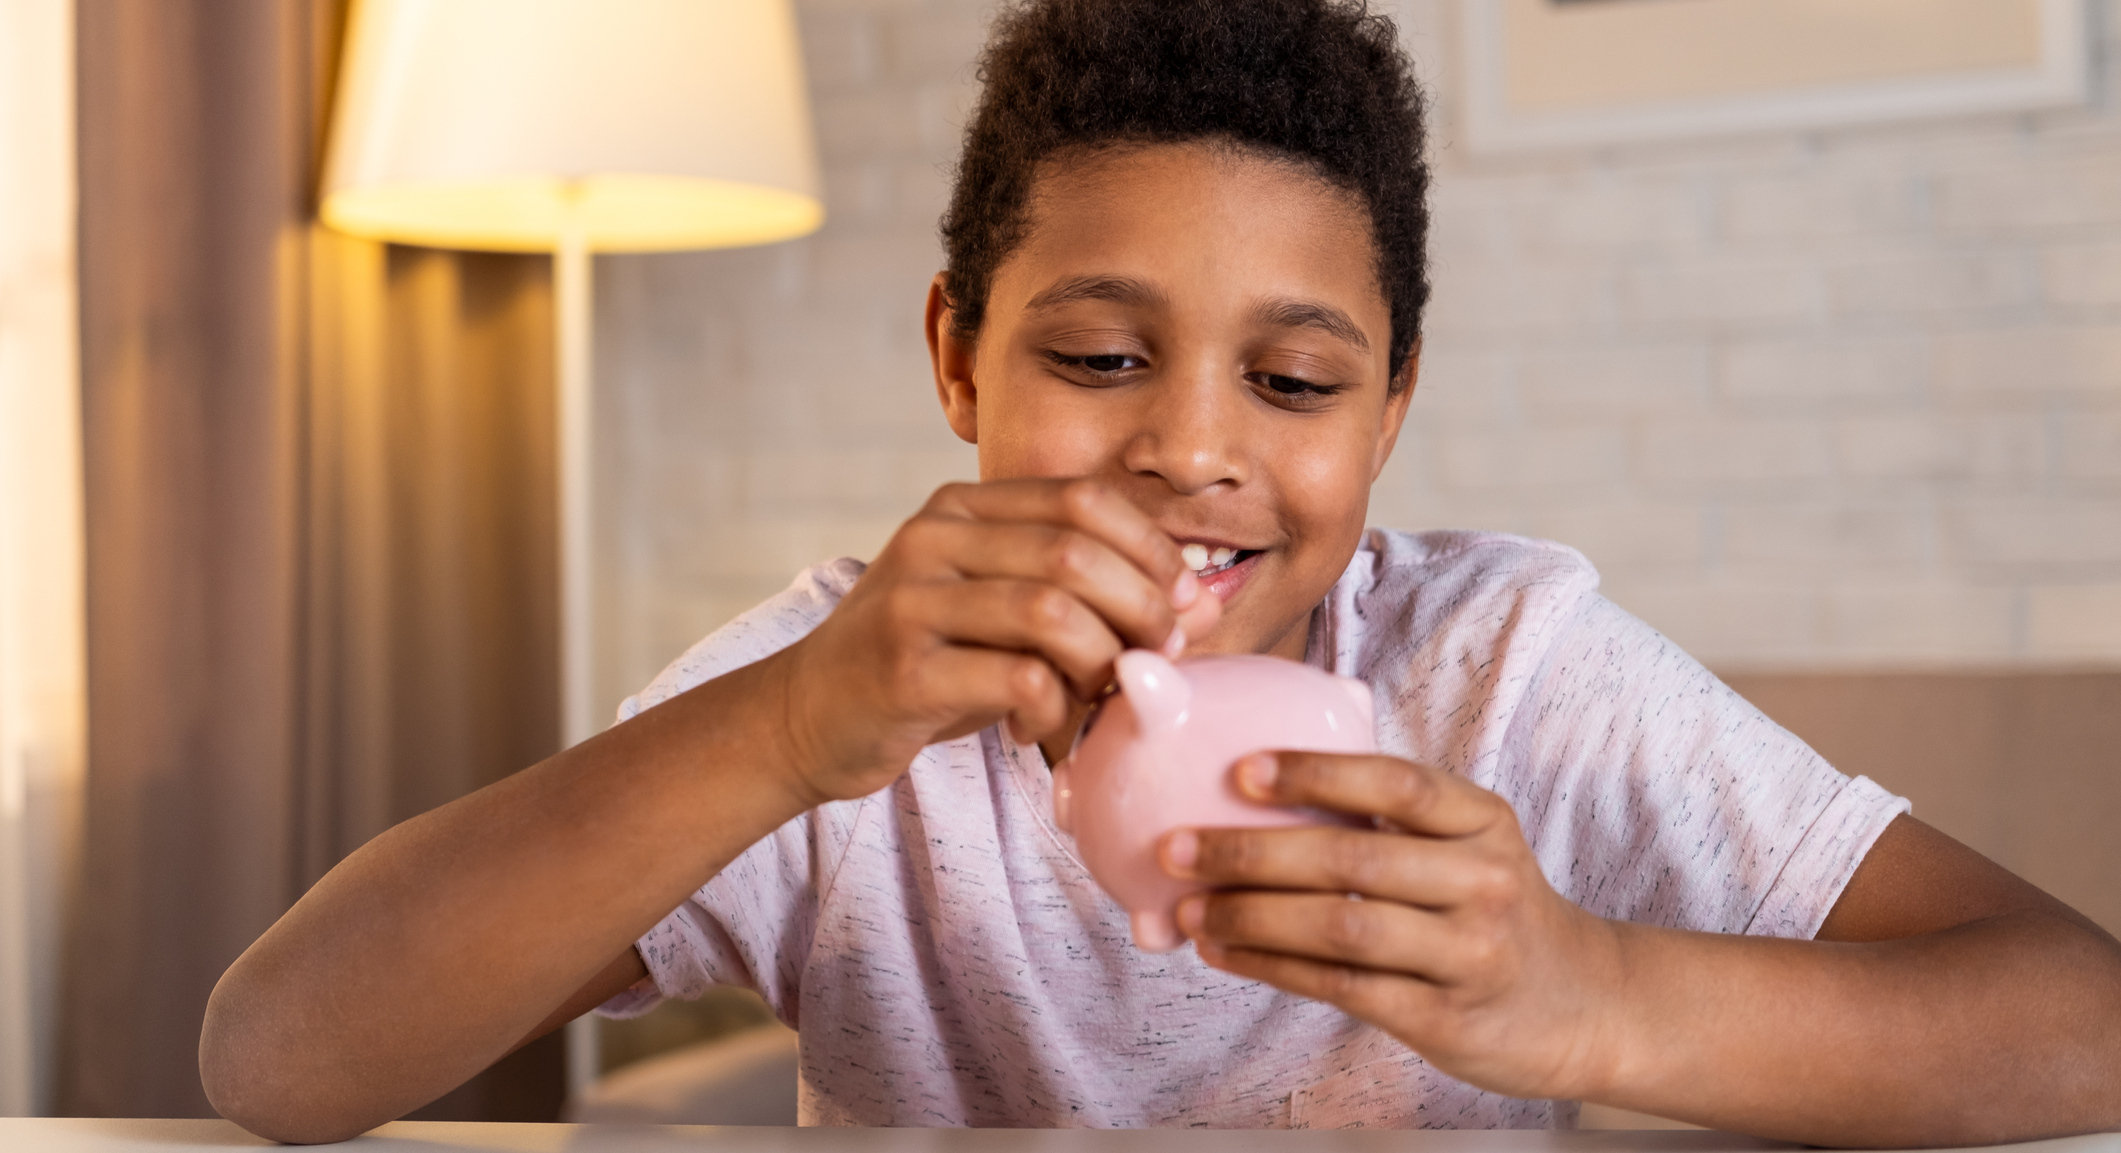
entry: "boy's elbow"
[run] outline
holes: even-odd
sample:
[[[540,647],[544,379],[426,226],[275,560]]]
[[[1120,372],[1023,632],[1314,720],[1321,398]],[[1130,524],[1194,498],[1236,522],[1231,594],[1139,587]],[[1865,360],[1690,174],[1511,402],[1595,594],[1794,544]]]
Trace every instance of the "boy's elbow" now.
[[[327,1116],[321,1111],[304,1107],[299,1094],[288,1092],[286,1086],[273,1084],[271,1079],[221,1067],[202,1051],[201,1071],[209,1102],[220,1115],[258,1137],[289,1144],[324,1144],[345,1140],[363,1133],[369,1126]]]
[[[244,996],[241,979],[233,968],[220,982],[209,999],[199,1044],[199,1074],[209,1103],[222,1116],[261,1138],[292,1144],[320,1144],[350,1139],[375,1125],[350,1114],[345,1102],[333,1100],[331,1092],[303,1077],[303,1063],[268,1012],[261,1011],[256,998]]]
[[[2055,991],[2049,997],[2053,1013],[2038,1035],[2043,1059],[2029,1059],[2024,1063],[2059,1094],[2062,1102],[2056,1113],[2073,1118],[2067,1133],[2121,1131],[2121,941],[2075,910],[2063,910],[2060,915],[2046,915],[2043,959],[2046,963],[2045,983]],[[2031,976],[2041,972],[2028,964],[2020,969]]]

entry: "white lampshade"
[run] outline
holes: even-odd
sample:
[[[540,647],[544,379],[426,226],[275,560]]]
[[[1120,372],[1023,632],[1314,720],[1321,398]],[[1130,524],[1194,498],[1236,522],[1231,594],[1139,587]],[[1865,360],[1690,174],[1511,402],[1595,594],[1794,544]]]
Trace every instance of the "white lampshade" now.
[[[815,153],[795,25],[788,0],[358,0],[351,17],[324,176],[321,216],[329,226],[357,235],[429,246],[510,251],[553,251],[564,228],[576,228],[589,250],[619,252],[736,246],[770,242],[809,233],[822,223]]]

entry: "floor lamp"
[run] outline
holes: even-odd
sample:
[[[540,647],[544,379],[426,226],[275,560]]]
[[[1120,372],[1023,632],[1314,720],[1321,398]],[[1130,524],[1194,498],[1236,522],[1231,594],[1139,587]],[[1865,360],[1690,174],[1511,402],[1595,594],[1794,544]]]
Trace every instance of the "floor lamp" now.
[[[790,0],[357,0],[350,15],[324,172],[321,214],[326,225],[357,236],[432,247],[553,254],[556,265],[562,737],[569,746],[595,734],[608,719],[593,695],[591,512],[591,255],[598,252],[646,252],[762,244],[807,234],[823,222],[814,144]],[[568,1029],[568,1090],[579,1094],[599,1072],[594,1018],[584,1017]]]

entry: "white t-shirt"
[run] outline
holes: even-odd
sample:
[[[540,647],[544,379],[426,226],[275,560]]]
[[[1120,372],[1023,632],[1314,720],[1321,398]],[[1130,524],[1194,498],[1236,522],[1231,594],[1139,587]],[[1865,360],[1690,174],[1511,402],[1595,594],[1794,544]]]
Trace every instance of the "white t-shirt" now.
[[[724,982],[755,988],[801,1036],[800,1118],[804,1124],[1013,1127],[1571,1127],[1574,1103],[1500,1097],[1442,1075],[1392,1037],[1338,1010],[1204,967],[1190,949],[1150,956],[1131,946],[1126,914],[1098,889],[1052,821],[1049,776],[1039,749],[1014,743],[998,728],[926,748],[894,785],[863,799],[831,803],[791,821],[743,854],[637,942],[651,979],[603,1008],[620,1016]],[[1559,545],[1494,534],[1371,532],[1313,618],[1307,662],[1371,685],[1383,751],[1444,768],[1509,800],[1549,881],[1570,900],[1603,917],[1715,932],[1810,938],[1881,829],[1909,806],[1865,778],[1846,778],[1652,629],[1596,595],[1597,574],[1579,554]],[[823,620],[864,570],[844,559],[806,571],[789,589],[698,643],[620,711],[625,718],[794,642]]]

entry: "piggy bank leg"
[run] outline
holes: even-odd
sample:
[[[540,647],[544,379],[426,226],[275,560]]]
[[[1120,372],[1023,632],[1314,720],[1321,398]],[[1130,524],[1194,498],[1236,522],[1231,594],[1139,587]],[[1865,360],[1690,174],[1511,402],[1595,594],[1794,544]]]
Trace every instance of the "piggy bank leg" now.
[[[1070,771],[1070,759],[1064,759],[1051,770],[1051,786],[1053,802],[1053,815],[1055,824],[1060,831],[1072,835],[1072,775]]]
[[[1185,941],[1178,931],[1169,910],[1133,912],[1130,918],[1132,936],[1137,947],[1144,952],[1159,953],[1172,951]]]

